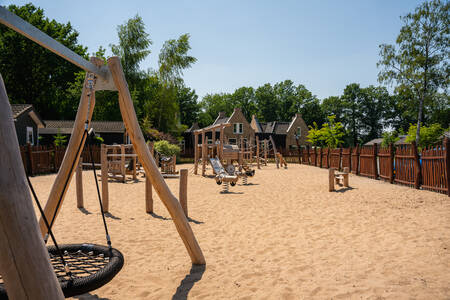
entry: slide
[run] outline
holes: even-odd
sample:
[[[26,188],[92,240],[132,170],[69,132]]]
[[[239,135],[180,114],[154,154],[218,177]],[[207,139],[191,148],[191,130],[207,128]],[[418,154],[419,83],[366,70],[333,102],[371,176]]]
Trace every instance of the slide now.
[[[210,158],[210,162],[214,172],[217,175],[223,174],[227,174],[227,173],[223,167],[219,159],[217,158]]]

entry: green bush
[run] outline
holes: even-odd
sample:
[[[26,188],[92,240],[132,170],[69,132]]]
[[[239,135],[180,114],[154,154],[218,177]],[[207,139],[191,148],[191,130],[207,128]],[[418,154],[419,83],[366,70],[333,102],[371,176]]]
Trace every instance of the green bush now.
[[[158,152],[165,156],[169,156],[178,155],[180,152],[181,151],[179,146],[172,144],[165,140],[161,140],[163,141],[158,141],[154,143],[154,149]]]
[[[391,144],[393,144],[399,140],[400,139],[399,134],[397,131],[394,130],[390,132],[385,132],[382,134],[383,138],[381,145],[383,147],[387,147]]]
[[[436,123],[429,126],[421,126],[420,131],[420,142],[417,146],[421,148],[434,145],[440,142],[440,138],[444,131],[440,124]],[[410,124],[406,140],[406,142],[411,142],[416,141],[416,137],[417,125]]]

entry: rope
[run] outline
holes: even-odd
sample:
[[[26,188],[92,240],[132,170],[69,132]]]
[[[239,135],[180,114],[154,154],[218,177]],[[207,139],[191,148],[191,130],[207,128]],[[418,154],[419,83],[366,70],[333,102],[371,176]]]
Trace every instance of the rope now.
[[[92,142],[92,136],[90,136],[90,141],[88,144],[88,149],[90,154],[90,158],[92,163],[92,168],[97,190],[98,199],[101,212],[106,236],[107,244],[110,250],[111,250],[112,246],[111,247],[111,242],[108,230],[104,212],[99,187],[95,166],[91,144]],[[85,131],[86,133],[86,128]]]
[[[68,265],[65,260],[62,252],[60,249],[55,237],[51,229],[47,219],[41,206],[37,196],[29,178],[28,175],[26,177],[31,191],[34,199],[46,226],[52,240],[57,250],[58,256],[59,256],[64,267],[65,272],[69,277],[71,281],[72,279],[72,274],[70,270]]]

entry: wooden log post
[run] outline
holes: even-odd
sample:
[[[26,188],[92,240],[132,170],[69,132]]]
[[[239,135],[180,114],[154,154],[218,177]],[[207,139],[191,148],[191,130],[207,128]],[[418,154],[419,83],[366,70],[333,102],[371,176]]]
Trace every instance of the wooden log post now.
[[[153,191],[151,182],[148,174],[145,174],[146,179],[145,194],[145,201],[146,213],[150,213],[151,214],[154,212],[153,207]],[[152,144],[149,144],[148,146],[151,156],[154,157],[154,149]]]
[[[148,175],[146,175],[145,197],[145,201],[146,213],[153,213],[153,202],[152,189],[152,185]]]
[[[357,145],[355,151],[356,149],[356,165],[354,170],[354,174],[359,175],[360,171],[359,169],[360,159],[360,147],[361,146]],[[353,157],[353,152],[351,155],[351,160]],[[352,167],[353,169],[353,166]]]
[[[64,297],[49,258],[48,252],[41,237],[24,170],[19,148],[11,107],[1,75],[0,76],[0,147],[2,154],[0,158],[0,266],[1,274],[9,299],[64,299]]]
[[[421,167],[419,158],[418,151],[415,141],[413,141],[412,143],[411,141],[414,160],[414,168],[415,172],[414,177],[414,186],[417,190],[418,189],[420,188],[421,172]]]
[[[445,138],[444,142],[445,152],[445,166],[447,178],[447,193],[450,198],[450,140],[449,138]]]
[[[188,217],[187,195],[187,187],[188,173],[188,169],[180,169],[180,174],[179,193],[179,200],[182,208],[186,217]]]
[[[81,157],[80,156],[76,171],[76,188],[77,204],[77,208],[84,208],[83,193],[83,188],[82,173],[83,171],[82,166],[83,158]]]
[[[194,132],[194,174],[197,175],[198,173],[198,164],[199,156],[198,149],[199,151],[198,142],[198,133]]]
[[[350,171],[349,167],[345,167],[344,166],[343,171],[346,175],[343,176],[343,183],[344,187],[349,187],[349,175]]]
[[[67,192],[70,181],[75,171],[73,167],[75,162],[77,161],[81,153],[77,153],[78,146],[82,150],[85,144],[84,129],[86,120],[90,123],[95,105],[95,90],[91,93],[89,86],[89,79],[94,75],[90,73],[86,73],[80,100],[73,128],[68,145],[65,152],[63,160],[58,173],[52,187],[47,201],[44,210],[45,215],[50,223],[54,216],[56,218],[63,204],[66,192]],[[47,228],[42,218],[40,218],[39,224],[43,237],[47,232]],[[90,61],[98,65],[103,65],[102,61],[92,57]]]
[[[125,183],[126,181],[126,175],[125,158],[125,148],[124,144],[121,144],[120,147],[121,154],[120,159],[120,166],[122,177],[122,182]]]
[[[264,165],[267,166],[267,157],[268,143],[267,139],[264,139]]]
[[[335,191],[334,185],[335,183],[335,170],[334,168],[330,168],[329,171],[329,192],[331,192]]]
[[[319,167],[322,168],[322,148],[323,147],[319,148],[319,155],[318,153],[319,159]]]
[[[132,172],[133,180],[136,181],[137,179],[136,161],[137,160],[135,156],[133,156],[132,159]],[[132,148],[132,154],[135,154],[134,148],[132,146],[131,150]]]
[[[389,181],[392,185],[394,182],[394,147],[392,143],[390,143],[389,146],[388,150],[389,152],[389,162],[388,160],[389,166]]]
[[[217,156],[218,156],[218,154],[216,142],[216,129],[213,129],[211,133],[212,135],[212,155],[211,157],[213,158]]]
[[[203,129],[202,134],[202,176],[204,176],[206,175],[206,171],[207,153],[207,146],[206,137],[206,133]]]
[[[258,169],[262,168],[260,166],[260,145],[259,138],[258,136],[254,137],[256,138],[256,155],[257,167]]]
[[[105,213],[109,212],[109,197],[108,182],[109,178],[108,169],[108,159],[107,155],[108,149],[105,144],[101,144],[101,169],[102,191],[102,204],[103,210]]]
[[[178,200],[174,197],[158,169],[152,157],[146,144],[138,122],[131,97],[121,65],[119,57],[112,57],[108,59],[108,65],[111,71],[112,77],[119,92],[119,101],[121,113],[125,124],[128,129],[129,135],[147,175],[163,203],[166,207],[170,214],[177,230],[189,254],[193,264],[206,264],[204,256]]]
[[[220,146],[219,154],[220,152],[219,157],[220,161],[224,162],[223,161],[224,144],[224,126],[221,126],[220,129],[220,145],[219,148]]]

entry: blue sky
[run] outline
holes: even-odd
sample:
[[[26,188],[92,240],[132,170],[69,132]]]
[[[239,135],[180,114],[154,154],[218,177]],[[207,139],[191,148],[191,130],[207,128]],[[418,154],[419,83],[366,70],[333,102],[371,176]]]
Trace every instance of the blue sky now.
[[[136,1],[132,0],[124,1],[64,1],[45,0],[31,2],[44,9],[46,16],[64,23],[69,21],[80,34],[78,41],[93,53],[101,45],[109,50],[109,44],[117,42],[117,26],[139,13],[153,42],[151,55],[140,65],[143,69],[156,68],[159,51],[166,40],[175,38],[188,32],[191,36],[192,55],[198,59],[197,63],[183,74],[186,84],[195,89],[200,98],[208,93],[231,92],[242,86],[257,87],[266,83],[275,83],[289,78],[296,84],[304,84],[310,91],[321,99],[334,95],[340,95],[347,84],[356,82],[364,86],[377,85],[378,45],[382,43],[394,43],[402,24],[399,16],[407,14],[423,1],[415,0],[362,0],[272,1],[199,1]],[[30,1],[1,1],[2,5],[22,5]]]

